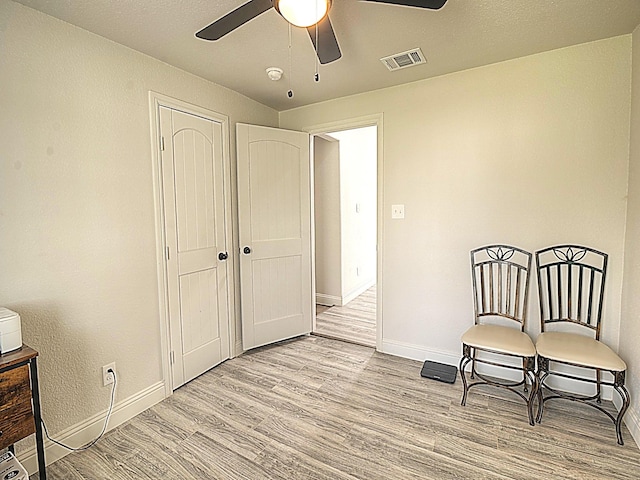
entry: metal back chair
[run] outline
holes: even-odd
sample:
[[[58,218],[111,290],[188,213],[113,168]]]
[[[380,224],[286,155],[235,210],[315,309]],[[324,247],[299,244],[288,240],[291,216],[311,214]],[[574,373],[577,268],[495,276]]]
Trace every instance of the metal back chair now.
[[[532,254],[515,247],[504,245],[492,245],[479,248],[471,251],[471,262],[474,308],[474,325],[465,332],[462,337],[463,355],[460,362],[460,373],[463,384],[463,394],[461,405],[465,406],[468,390],[473,386],[481,384],[496,386],[512,391],[526,401],[530,425],[534,425],[533,404],[537,390],[537,378],[535,374],[535,348],[530,338],[524,331],[527,313],[529,282]],[[486,364],[506,369],[522,371],[522,381],[513,381],[490,378],[476,369],[478,363]],[[469,383],[464,369],[471,362],[470,378],[480,380]],[[490,359],[480,352],[492,354]],[[531,393],[528,392],[528,382],[531,386]],[[514,359],[518,360],[519,364],[515,364]]]
[[[573,245],[560,245],[547,248],[536,252],[541,325],[541,332],[536,343],[538,357],[539,397],[537,421],[541,423],[545,402],[551,399],[561,398],[582,402],[604,412],[615,424],[618,444],[622,445],[621,422],[630,402],[629,394],[624,385],[626,365],[614,351],[600,341],[600,335],[608,255],[588,247]],[[550,377],[560,377],[594,384],[595,393],[591,395],[577,395],[551,387],[547,381]],[[601,385],[611,385],[622,399],[622,408],[615,417],[601,406]],[[580,376],[567,373],[567,369],[558,368],[561,364],[579,367]],[[610,381],[602,380],[602,372],[609,372]],[[562,328],[561,332],[561,325],[568,325],[573,328]],[[588,372],[593,372],[591,379]]]

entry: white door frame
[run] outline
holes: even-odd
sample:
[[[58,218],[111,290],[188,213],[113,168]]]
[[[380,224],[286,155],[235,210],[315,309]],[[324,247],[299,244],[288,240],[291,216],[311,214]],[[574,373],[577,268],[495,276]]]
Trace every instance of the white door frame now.
[[[311,181],[312,193],[311,197],[312,213],[315,209],[314,187],[314,167],[313,136],[322,134],[370,126],[377,126],[377,248],[376,281],[377,294],[376,299],[376,351],[382,351],[383,328],[382,306],[383,278],[382,274],[383,268],[383,239],[384,209],[383,186],[384,159],[383,142],[383,113],[375,114],[305,127],[301,130],[310,134],[311,158],[311,173],[312,177]],[[312,222],[312,285],[314,297],[316,292],[315,275],[315,229]],[[312,332],[316,330],[316,314],[314,301]]]
[[[158,284],[160,331],[160,344],[165,398],[173,395],[173,386],[170,357],[171,344],[170,339],[169,311],[167,291],[168,285],[165,258],[167,248],[164,231],[163,190],[161,164],[161,139],[159,117],[159,108],[162,106],[207,119],[222,124],[222,159],[224,208],[225,212],[223,223],[226,244],[229,257],[224,263],[227,275],[228,295],[229,352],[231,359],[235,354],[236,333],[235,328],[236,311],[235,306],[235,260],[236,252],[233,244],[231,218],[231,183],[229,149],[229,121],[228,116],[149,90],[150,135],[151,143],[155,221],[156,245],[156,265]]]

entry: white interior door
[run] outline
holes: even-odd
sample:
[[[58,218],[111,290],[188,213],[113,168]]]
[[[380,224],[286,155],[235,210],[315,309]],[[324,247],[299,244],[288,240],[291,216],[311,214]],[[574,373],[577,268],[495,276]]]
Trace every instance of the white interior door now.
[[[223,170],[222,127],[218,122],[161,106],[159,114],[163,144],[162,159],[163,191],[167,253],[167,275],[173,389],[178,387],[206,371],[229,357],[228,290],[226,260]]]
[[[312,327],[311,232],[310,171],[309,136],[305,133],[241,124],[237,124],[238,190],[242,323],[243,349],[248,349],[311,332]]]

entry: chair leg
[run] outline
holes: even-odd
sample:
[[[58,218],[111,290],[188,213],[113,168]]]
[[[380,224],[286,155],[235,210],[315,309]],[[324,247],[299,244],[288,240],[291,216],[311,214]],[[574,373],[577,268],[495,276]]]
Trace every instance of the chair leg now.
[[[596,401],[599,405],[600,404],[602,403],[601,394],[601,371],[600,369],[596,369],[596,378],[597,394]]]
[[[474,348],[473,353],[472,364],[470,377],[473,381],[475,378],[476,360],[477,351]]]
[[[524,357],[522,360],[523,370],[524,373],[525,371],[524,378],[524,393],[528,393],[528,386],[527,381],[528,379],[526,373],[526,360]]]
[[[465,373],[465,369],[468,364],[472,360],[470,352],[471,352],[471,348],[468,346],[463,344],[463,356],[461,359],[459,366],[459,371],[463,384],[463,394],[461,402],[461,406],[465,406],[467,397],[468,389],[469,388]],[[474,353],[475,355],[475,348]]]
[[[537,385],[537,389],[538,409],[536,419],[536,423],[541,423],[542,418],[543,414],[544,404],[543,383],[545,378],[549,375],[548,368],[549,361],[545,357],[538,356],[538,368],[536,377]]]
[[[623,403],[622,407],[618,413],[615,421],[617,440],[618,445],[624,445],[621,430],[621,425],[623,417],[627,410],[630,404],[630,396],[627,390],[624,385],[614,385],[614,389],[617,391],[621,398]]]
[[[525,372],[525,379],[527,375],[530,375],[531,387],[531,391],[527,401],[527,406],[529,419],[529,423],[531,426],[535,426],[533,409],[534,401],[538,396],[538,392],[539,386],[537,376],[534,371],[530,370]]]

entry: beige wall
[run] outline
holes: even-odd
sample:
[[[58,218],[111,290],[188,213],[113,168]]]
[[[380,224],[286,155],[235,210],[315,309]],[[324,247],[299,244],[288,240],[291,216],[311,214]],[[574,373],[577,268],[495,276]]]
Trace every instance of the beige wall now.
[[[332,305],[342,296],[341,265],[342,256],[341,241],[340,187],[340,146],[338,141],[333,141],[316,136],[314,140],[314,195],[315,237],[315,265],[316,295],[317,303],[325,305]]]
[[[235,173],[235,121],[277,126],[277,112],[247,98],[107,40],[6,0],[0,0],[0,304],[21,313],[24,341],[40,351],[40,373],[43,413],[51,432],[56,433],[107,408],[110,389],[102,387],[101,366],[115,360],[119,377],[117,401],[127,398],[162,380],[152,165],[148,92],[152,90],[230,116],[231,172]]]
[[[634,434],[637,443],[640,444],[640,349],[638,345],[640,338],[640,26],[633,32],[633,43],[632,50],[633,54],[631,118],[630,130],[631,134],[628,196],[627,219],[621,325],[620,346],[619,353],[628,365],[627,384],[632,400],[631,407],[626,416],[626,422]]]
[[[347,303],[376,282],[376,258],[377,174],[377,128],[373,126],[329,133],[331,136],[339,140],[340,160],[340,193],[342,261],[342,293],[343,303]]]
[[[384,112],[383,345],[387,351],[423,358],[458,359],[460,334],[472,323],[468,251],[477,245],[504,241],[532,250],[556,243],[575,242],[597,247],[611,254],[603,339],[620,350],[628,363],[636,420],[640,393],[637,305],[640,258],[635,252],[640,222],[640,135],[632,134],[624,305],[621,311],[631,80],[631,36],[623,36],[281,113],[279,126],[295,129]],[[6,0],[0,0],[0,303],[22,315],[24,340],[39,350],[43,412],[53,433],[82,421],[105,408],[109,391],[101,386],[100,367],[115,360],[120,380],[117,399],[126,399],[162,379],[155,247],[155,234],[148,95],[149,89],[230,116],[231,185],[235,185],[235,122],[277,126],[278,113],[247,98],[121,46]],[[639,32],[635,30],[632,129],[640,130]],[[405,203],[406,220],[390,221],[391,204]],[[534,290],[529,331],[538,333]]]
[[[393,88],[343,98],[280,113],[280,126],[298,129],[379,113],[384,115],[383,258],[382,272],[383,348],[389,353],[454,362],[460,357],[460,334],[473,323],[468,251],[475,247],[494,242],[510,243],[532,251],[553,244],[574,242],[598,248],[610,254],[603,339],[617,349],[619,337],[628,158],[630,101],[631,35],[627,35],[523,58]],[[532,285],[529,331],[536,336],[539,330],[536,295]],[[391,204],[405,204],[405,220],[391,220]]]

